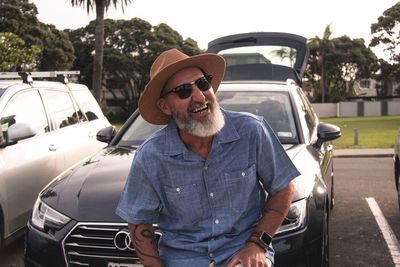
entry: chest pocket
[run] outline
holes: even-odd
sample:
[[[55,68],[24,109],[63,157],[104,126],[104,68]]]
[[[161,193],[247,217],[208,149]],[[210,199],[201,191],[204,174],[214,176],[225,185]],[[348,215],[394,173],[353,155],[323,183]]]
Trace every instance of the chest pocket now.
[[[258,207],[259,205],[258,183],[255,164],[249,167],[249,168],[236,171],[228,172],[224,172],[224,182],[225,182],[229,197],[229,205],[232,211],[238,213],[242,213],[252,208]]]
[[[201,189],[198,185],[193,183],[193,184],[173,186],[164,186],[167,199],[169,203],[170,211],[172,215],[176,218],[182,223],[186,225],[190,225],[194,224],[203,219],[205,213],[204,210],[205,209],[201,198]]]

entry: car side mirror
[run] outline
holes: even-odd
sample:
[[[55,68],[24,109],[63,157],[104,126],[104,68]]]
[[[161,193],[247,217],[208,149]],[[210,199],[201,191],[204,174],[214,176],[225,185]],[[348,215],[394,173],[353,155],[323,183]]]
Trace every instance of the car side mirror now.
[[[96,134],[96,139],[101,142],[110,143],[111,141],[115,136],[117,132],[115,126],[109,126],[107,127],[102,129],[98,131],[97,136]]]
[[[318,127],[317,128],[317,136],[318,138],[314,146],[321,147],[324,142],[329,141],[335,140],[341,136],[341,131],[340,127],[337,126],[332,124],[326,123],[319,123]]]
[[[27,123],[15,123],[9,127],[7,131],[8,139],[11,142],[15,142],[35,136],[38,132],[33,128],[31,124]]]

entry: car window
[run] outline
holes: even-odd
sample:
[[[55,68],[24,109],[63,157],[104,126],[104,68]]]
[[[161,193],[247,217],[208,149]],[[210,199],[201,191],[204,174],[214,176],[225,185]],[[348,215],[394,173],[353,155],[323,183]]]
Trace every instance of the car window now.
[[[86,90],[81,90],[79,91],[72,91],[72,93],[77,101],[80,108],[83,112],[89,121],[99,118],[103,117],[103,114],[100,108],[90,91]]]
[[[119,145],[126,146],[138,146],[142,143],[153,133],[157,130],[165,126],[163,125],[157,125],[151,124],[144,120],[142,116],[139,115],[133,122],[121,138],[119,142]]]
[[[38,135],[45,133],[49,131],[49,127],[48,120],[43,104],[42,100],[37,90],[30,90],[28,91],[20,92],[10,99],[5,108],[0,116],[0,121],[2,134],[4,139],[7,132],[8,127],[16,123],[26,123],[30,125],[35,131],[37,136]]]
[[[78,123],[79,121],[79,113],[75,108],[71,98],[68,92],[53,90],[44,90],[43,92],[46,98],[46,102],[50,109],[52,114],[57,128],[61,128]]]
[[[220,106],[226,109],[236,111],[247,112],[264,117],[279,138],[282,144],[298,144],[298,137],[293,114],[291,104],[288,93],[274,92],[254,92],[232,91],[220,91],[217,93],[220,105]]]
[[[225,58],[226,64],[226,69],[224,79],[225,81],[230,80],[280,80],[285,81],[287,78],[296,79],[296,75],[293,69],[296,57],[296,49],[284,46],[247,46],[243,47],[239,47],[231,48],[219,51],[218,54]]]
[[[273,92],[245,92],[219,91],[217,94],[221,107],[227,109],[236,111],[249,112],[264,117],[277,135],[282,144],[297,144],[299,141],[290,101],[289,97],[287,93]],[[147,122],[139,115],[134,121],[121,138],[118,145],[127,146],[137,146],[139,145],[154,132],[164,126],[161,125],[154,125]]]
[[[308,129],[309,129],[310,137],[311,139],[311,133],[312,135],[313,131],[316,126],[316,119],[315,114],[312,109],[312,107],[306,96],[305,96],[300,88],[299,89],[298,87],[297,92],[302,102],[302,106],[305,113],[304,114],[305,120],[307,124]]]

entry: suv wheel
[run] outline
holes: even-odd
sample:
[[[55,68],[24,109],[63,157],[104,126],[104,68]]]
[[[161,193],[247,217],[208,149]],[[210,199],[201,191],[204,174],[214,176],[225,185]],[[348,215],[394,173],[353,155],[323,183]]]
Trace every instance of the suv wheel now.
[[[400,172],[400,162],[398,157],[395,158],[394,169],[394,174],[396,189],[398,193],[398,198],[399,208],[400,210],[400,192],[399,188]]]
[[[329,267],[329,216],[327,208],[324,213],[324,217],[323,234],[321,245],[322,245],[321,266],[324,267]]]
[[[3,235],[4,237],[3,232],[3,217],[1,213],[1,209],[0,212],[0,251],[3,246]]]

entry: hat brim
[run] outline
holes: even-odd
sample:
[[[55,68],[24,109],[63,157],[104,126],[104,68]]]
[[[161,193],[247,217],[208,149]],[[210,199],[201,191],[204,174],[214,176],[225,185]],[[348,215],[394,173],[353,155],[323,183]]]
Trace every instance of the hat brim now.
[[[200,67],[206,74],[210,74],[213,76],[211,83],[215,93],[216,92],[223,78],[225,70],[225,61],[222,56],[215,54],[200,54],[202,55],[193,56],[169,65],[162,70],[152,79],[149,82],[146,86],[139,100],[139,112],[145,120],[153,124],[162,125],[167,123],[172,118],[160,110],[157,103],[160,98],[161,91],[170,77],[178,71],[190,67]]]

